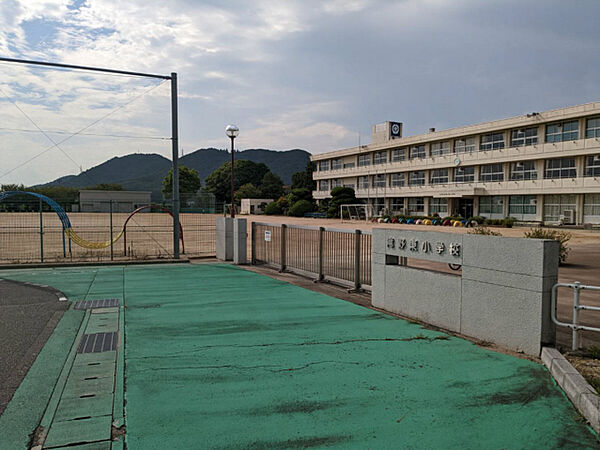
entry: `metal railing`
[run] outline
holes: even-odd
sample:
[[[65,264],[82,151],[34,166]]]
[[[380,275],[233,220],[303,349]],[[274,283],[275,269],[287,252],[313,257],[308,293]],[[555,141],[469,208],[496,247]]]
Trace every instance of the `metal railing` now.
[[[552,320],[556,325],[572,329],[572,350],[577,350],[579,347],[579,330],[600,332],[600,328],[583,325],[579,324],[579,310],[600,311],[600,307],[585,305],[580,305],[580,292],[583,290],[600,291],[600,286],[583,285],[579,282],[575,282],[573,283],[558,283],[553,286],[551,298],[551,316]],[[556,311],[557,305],[557,296],[559,287],[565,287],[573,289],[574,294],[573,301],[573,312],[572,323],[563,322],[558,320]]]
[[[371,255],[372,237],[369,231],[339,229],[253,222],[251,242],[252,264],[265,264],[283,271],[288,271],[315,278],[320,281],[327,280],[352,287],[356,290],[371,288]]]

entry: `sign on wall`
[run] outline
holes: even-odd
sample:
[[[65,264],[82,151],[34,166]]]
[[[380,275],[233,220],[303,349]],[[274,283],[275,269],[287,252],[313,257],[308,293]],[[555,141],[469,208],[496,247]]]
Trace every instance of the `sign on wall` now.
[[[265,231],[264,240],[267,242],[271,242],[271,231],[267,230]]]
[[[385,247],[376,251],[380,253],[405,257],[423,259],[434,261],[445,262],[455,264],[462,264],[463,250],[462,239],[462,235],[449,233],[435,232],[423,232],[396,230],[385,230]]]

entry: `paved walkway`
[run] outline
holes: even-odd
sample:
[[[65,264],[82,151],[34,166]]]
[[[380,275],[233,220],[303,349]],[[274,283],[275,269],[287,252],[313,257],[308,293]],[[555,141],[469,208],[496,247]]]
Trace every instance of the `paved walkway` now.
[[[361,448],[595,448],[599,444],[542,365],[480,348],[467,341],[445,335],[359,306],[228,265],[213,264],[78,269],[82,281],[77,281],[73,269],[13,273],[13,277],[49,283],[75,297],[85,290],[83,279],[89,284],[91,271],[102,275],[102,283],[93,284],[94,296],[116,296],[125,300],[126,357],[126,440],[129,449],[196,448],[295,448],[318,447]]]

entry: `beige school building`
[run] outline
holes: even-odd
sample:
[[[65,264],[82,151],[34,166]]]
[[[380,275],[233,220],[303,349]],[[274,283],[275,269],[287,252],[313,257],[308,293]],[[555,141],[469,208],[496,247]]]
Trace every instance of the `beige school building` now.
[[[433,129],[424,134],[402,137],[402,123],[389,121],[372,127],[372,144],[318,154],[311,157],[317,166],[313,176],[317,183],[317,190],[312,193],[317,200],[329,198],[331,189],[341,185],[355,188],[356,196],[372,204],[376,215],[385,212],[394,214],[482,216],[488,218],[514,217],[521,221],[574,224],[600,224],[600,102],[596,102],[440,131]]]

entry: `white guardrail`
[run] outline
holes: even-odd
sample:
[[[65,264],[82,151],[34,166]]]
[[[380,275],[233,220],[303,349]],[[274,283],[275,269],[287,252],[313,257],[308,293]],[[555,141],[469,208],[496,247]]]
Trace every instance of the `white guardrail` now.
[[[567,327],[572,329],[572,350],[577,350],[579,346],[579,340],[578,331],[582,330],[600,332],[600,328],[587,326],[583,325],[579,325],[579,310],[600,311],[600,307],[585,305],[580,305],[580,292],[583,290],[589,290],[600,291],[600,286],[583,285],[579,282],[575,282],[573,283],[558,283],[553,286],[551,300],[551,314],[552,320],[557,326]],[[573,302],[573,312],[572,323],[568,323],[559,321],[556,316],[557,299],[557,295],[559,287],[565,287],[573,289],[574,293]]]

